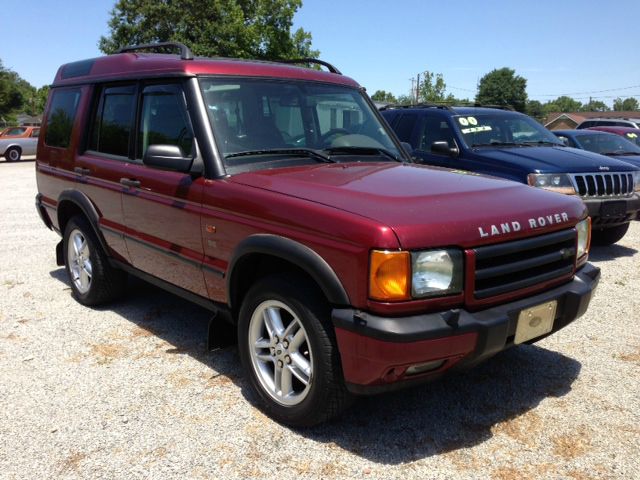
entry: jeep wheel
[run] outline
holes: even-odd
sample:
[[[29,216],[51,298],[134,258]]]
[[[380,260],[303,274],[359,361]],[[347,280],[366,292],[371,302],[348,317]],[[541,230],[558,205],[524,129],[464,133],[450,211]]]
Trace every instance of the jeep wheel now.
[[[602,246],[611,245],[617,242],[624,237],[629,228],[630,223],[627,223],[613,227],[607,228],[600,230],[592,230],[592,241],[594,245],[598,245]]]
[[[90,306],[102,304],[114,299],[121,295],[124,291],[126,282],[126,273],[110,266],[106,257],[100,246],[93,230],[86,219],[80,216],[75,216],[68,221],[65,229],[63,241],[65,257],[65,267],[69,276],[74,297],[82,304]]]
[[[265,411],[278,421],[291,426],[312,426],[335,416],[348,406],[351,398],[345,387],[333,328],[329,321],[329,307],[312,286],[300,278],[293,276],[271,276],[260,281],[249,290],[242,305],[238,326],[239,352],[249,383],[258,396]]]
[[[9,147],[11,148],[7,149],[4,155],[6,159],[8,162],[12,162],[19,161],[21,158],[21,149],[18,147]]]

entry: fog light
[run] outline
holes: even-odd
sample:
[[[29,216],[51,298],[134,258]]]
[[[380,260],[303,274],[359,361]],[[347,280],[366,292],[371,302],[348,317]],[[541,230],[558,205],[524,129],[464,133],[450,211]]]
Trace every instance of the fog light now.
[[[437,360],[419,364],[413,365],[406,369],[406,374],[408,376],[415,375],[431,371],[436,370],[443,366],[446,360]]]

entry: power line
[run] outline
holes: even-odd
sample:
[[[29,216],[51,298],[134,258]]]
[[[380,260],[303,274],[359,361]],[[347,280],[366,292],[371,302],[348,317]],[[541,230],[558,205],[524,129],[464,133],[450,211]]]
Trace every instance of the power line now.
[[[616,91],[627,90],[635,88],[640,88],[640,85],[635,85],[631,86],[608,89],[590,91],[574,92],[570,93],[548,94],[528,94],[529,96],[540,97],[553,97],[581,95],[587,95],[591,94],[611,92]],[[447,84],[447,88],[474,93],[478,91],[476,90],[470,89],[453,86]],[[613,96],[601,96],[601,98],[616,98],[617,94]],[[587,98],[586,96],[581,98]]]

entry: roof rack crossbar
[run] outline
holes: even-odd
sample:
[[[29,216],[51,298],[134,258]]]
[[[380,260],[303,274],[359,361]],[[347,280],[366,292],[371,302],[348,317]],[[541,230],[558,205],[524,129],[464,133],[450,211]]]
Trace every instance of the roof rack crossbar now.
[[[336,67],[329,63],[322,60],[311,58],[301,58],[297,59],[291,59],[279,60],[278,63],[293,64],[315,64],[323,66],[327,68],[330,72],[335,74],[342,75],[342,74]]]
[[[158,42],[160,43],[155,43],[132,45],[126,46],[118,50],[116,53],[121,53],[132,52],[142,50],[153,50],[164,49],[168,47],[172,47],[180,50],[180,58],[183,60],[193,60],[194,56],[190,49],[185,45],[181,43],[177,42]]]
[[[386,105],[379,109],[380,110],[392,109],[411,108],[436,108],[446,110],[453,110],[449,105],[436,103],[432,103],[426,102],[427,103],[409,104],[402,104],[404,105],[396,104],[392,104]]]

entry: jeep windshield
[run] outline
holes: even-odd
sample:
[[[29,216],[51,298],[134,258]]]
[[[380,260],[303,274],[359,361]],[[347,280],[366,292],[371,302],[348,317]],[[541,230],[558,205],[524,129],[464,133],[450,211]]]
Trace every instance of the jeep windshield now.
[[[615,156],[632,155],[636,156],[640,155],[640,147],[633,143],[618,135],[606,133],[587,133],[576,135],[575,139],[583,149],[604,155]]]
[[[199,81],[218,148],[224,158],[225,165],[229,173],[238,173],[247,169],[280,167],[303,163],[367,161],[402,161],[402,155],[389,135],[386,127],[380,122],[359,90],[351,87],[292,80],[238,79],[204,78]]]
[[[471,148],[492,146],[497,148],[506,147],[506,148],[549,145],[554,146],[565,146],[560,140],[534,120],[526,116],[517,114],[506,114],[502,112],[493,114],[463,115],[454,117],[454,122],[467,146]]]

